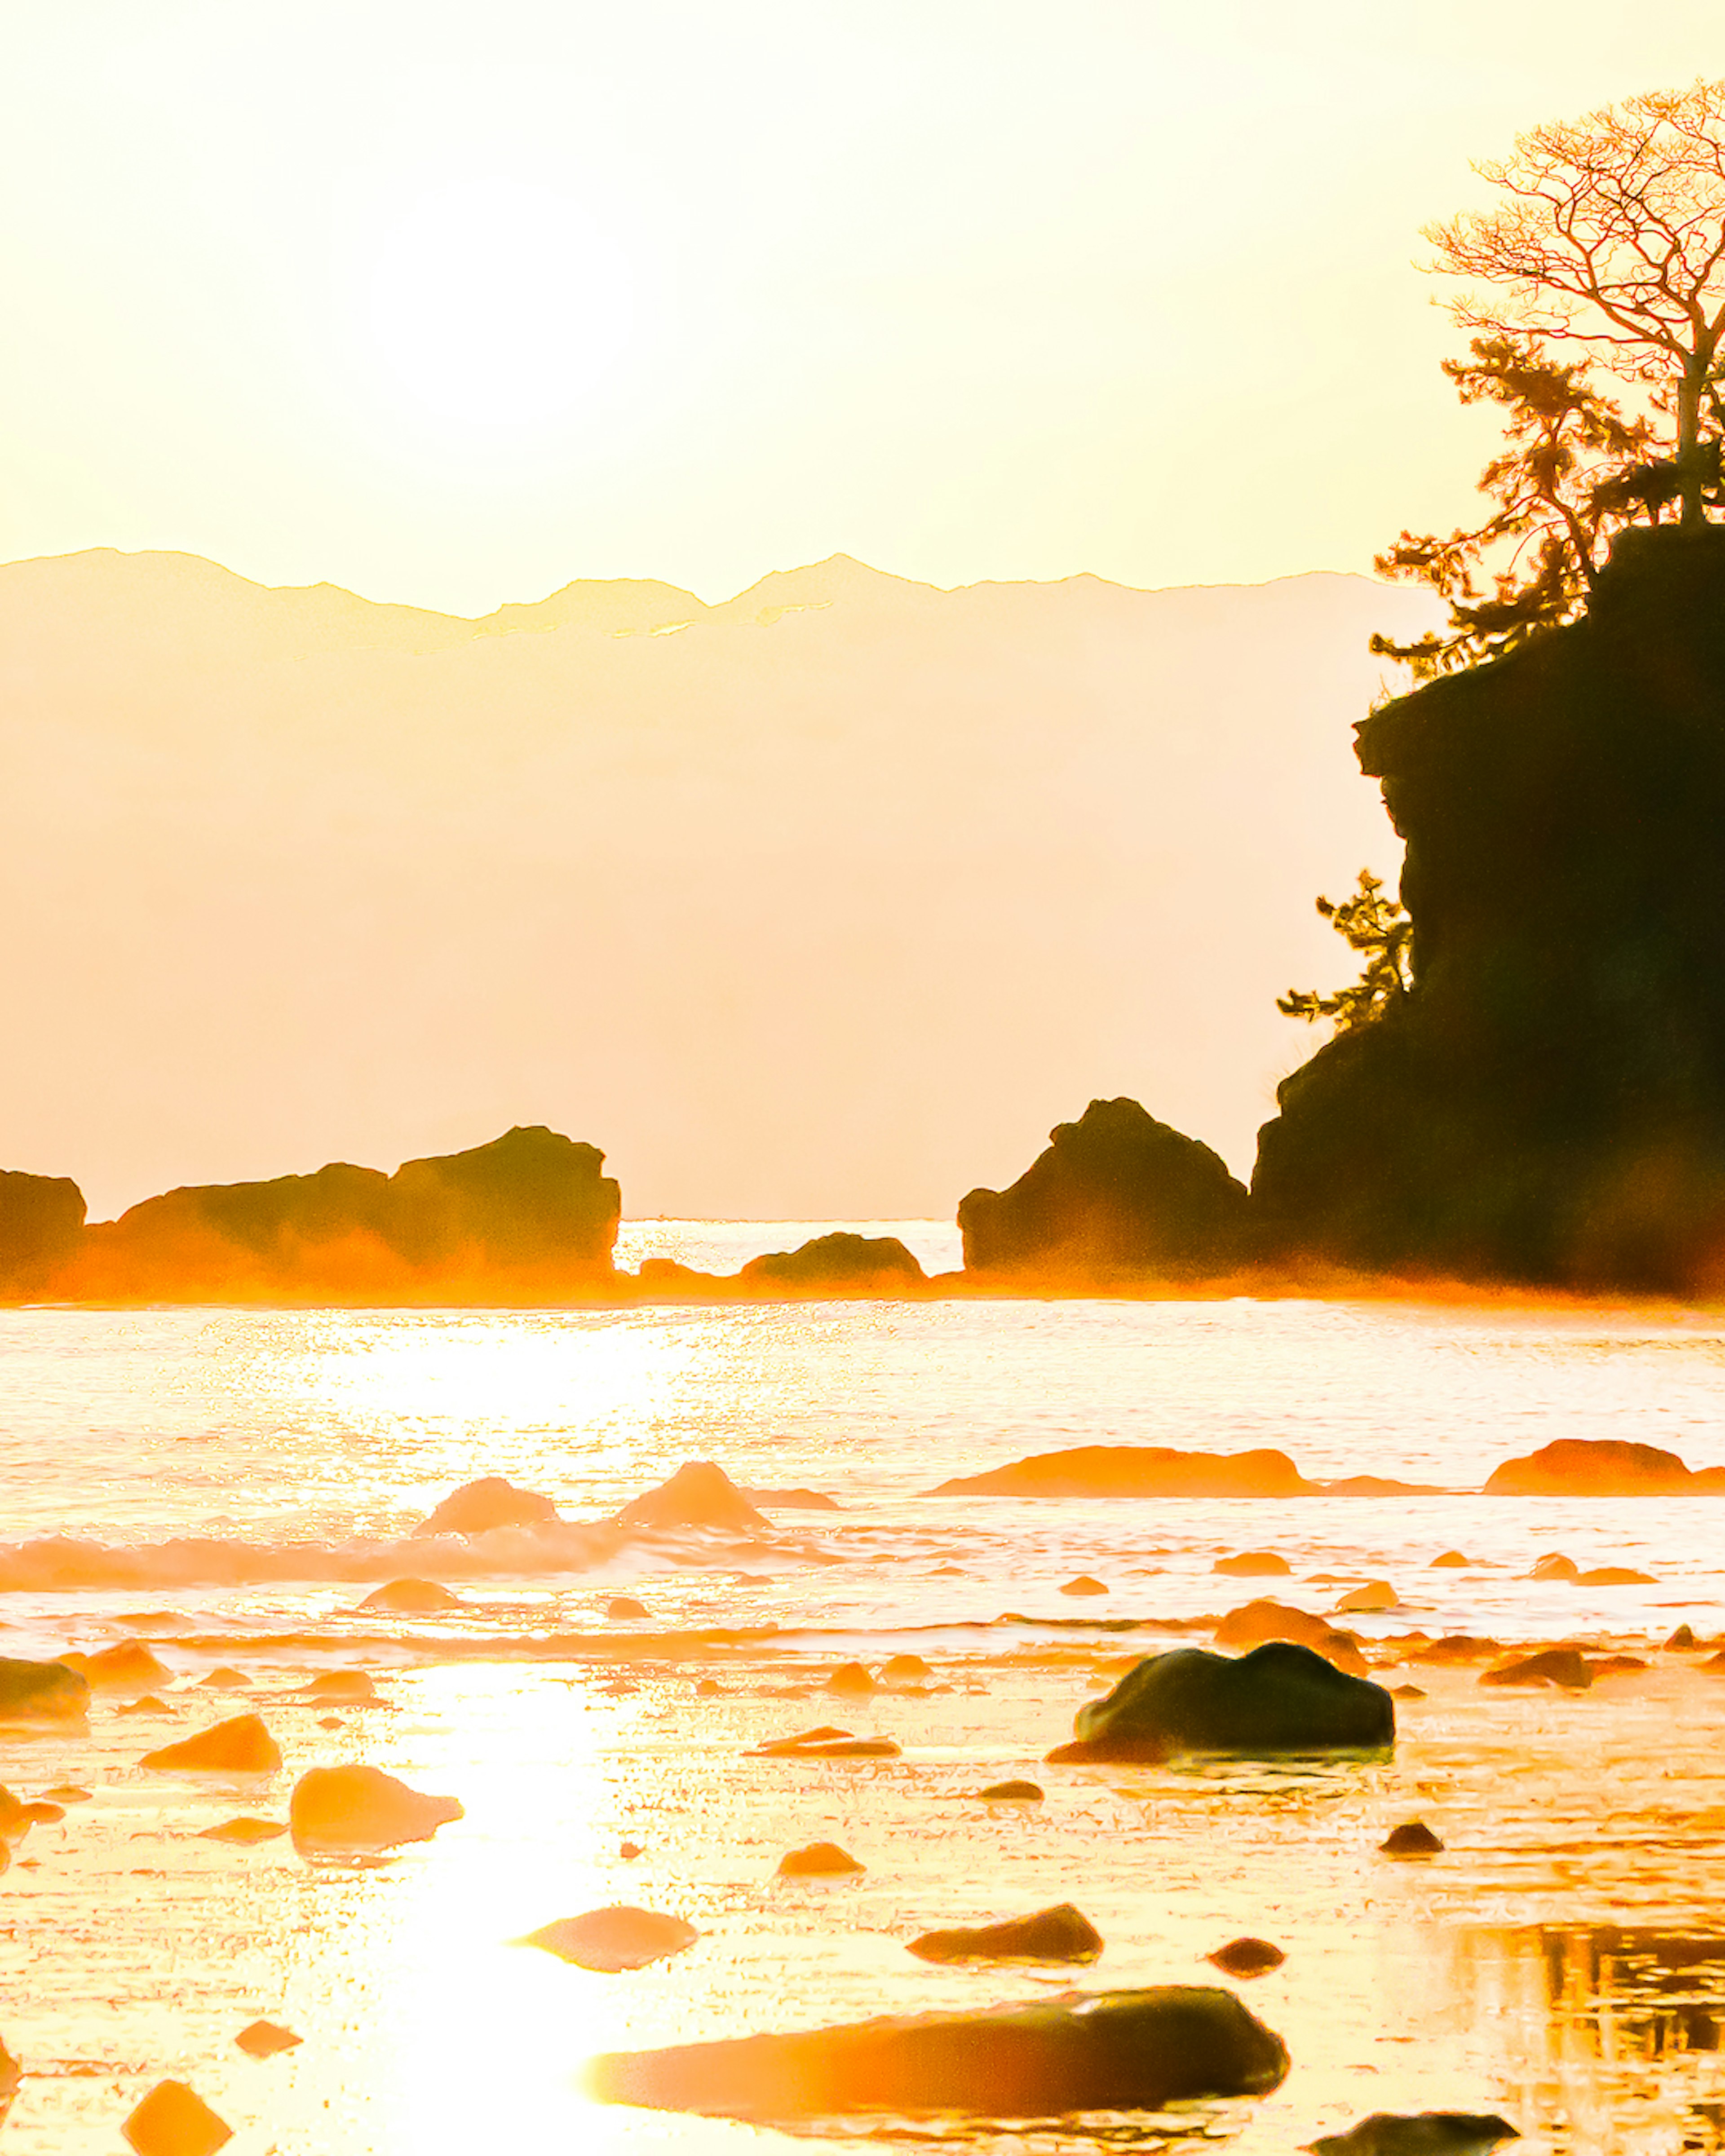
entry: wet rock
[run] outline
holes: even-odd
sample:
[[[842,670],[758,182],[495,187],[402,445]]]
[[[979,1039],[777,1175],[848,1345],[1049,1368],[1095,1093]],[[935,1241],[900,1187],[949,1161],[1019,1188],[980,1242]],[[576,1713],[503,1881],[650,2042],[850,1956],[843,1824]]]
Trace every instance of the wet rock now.
[[[65,1810],[64,1806],[48,1799],[39,1799],[25,1804],[23,1808],[23,1818],[28,1825],[45,1825],[58,1824],[64,1819]]]
[[[1557,1648],[1536,1653],[1481,1673],[1480,1683],[1496,1686],[1527,1686],[1551,1685],[1571,1690],[1588,1689],[1593,1681],[1592,1672],[1584,1656],[1574,1648]]]
[[[1282,1965],[1286,1958],[1283,1951],[1271,1943],[1254,1936],[1245,1936],[1231,1941],[1206,1957],[1212,1964],[1235,1978],[1246,1979],[1266,1974]]]
[[[865,1666],[855,1661],[839,1665],[826,1679],[825,1688],[829,1692],[842,1696],[861,1697],[874,1693],[879,1688],[875,1681]]]
[[[746,1490],[741,1493],[749,1503],[761,1509],[796,1509],[836,1512],[843,1509],[836,1500],[828,1494],[802,1487]]]
[[[618,1594],[608,1601],[605,1610],[607,1619],[614,1621],[631,1621],[648,1619],[649,1614],[645,1606],[635,1597]]]
[[[744,1756],[819,1758],[899,1757],[900,1747],[891,1740],[881,1738],[862,1738],[834,1726],[824,1725],[788,1738],[772,1740],[752,1748]]]
[[[219,1690],[249,1689],[250,1681],[244,1673],[229,1666],[220,1666],[208,1673],[200,1681],[200,1688]]]
[[[475,1536],[503,1527],[536,1527],[557,1523],[560,1517],[552,1501],[542,1495],[514,1486],[503,1477],[490,1476],[464,1485],[447,1496],[410,1532],[413,1539],[449,1534]]]
[[[1645,1659],[1630,1654],[1624,1653],[1589,1659],[1589,1666],[1595,1678],[1613,1675],[1629,1675],[1645,1671],[1650,1666]]]
[[[272,1773],[282,1766],[281,1753],[259,1716],[254,1713],[238,1717],[213,1726],[187,1738],[145,1754],[140,1763],[145,1768],[177,1771],[252,1774]]]
[[[1503,1651],[1501,1642],[1481,1635],[1448,1635],[1411,1650],[1406,1658],[1411,1661],[1424,1663],[1455,1664],[1489,1658]]]
[[[980,1475],[949,1480],[928,1493],[935,1496],[982,1495],[1017,1497],[1193,1497],[1286,1496],[1308,1494],[1312,1489],[1286,1454],[1267,1449],[1230,1455],[1187,1452],[1165,1447],[1088,1446],[1039,1455]]]
[[[694,1688],[694,1693],[696,1697],[710,1698],[723,1696],[725,1688],[712,1678],[704,1678],[697,1681]]]
[[[777,1868],[779,1876],[788,1877],[820,1876],[858,1874],[867,1868],[834,1843],[821,1841],[785,1853]]]
[[[1473,1561],[1457,1550],[1449,1550],[1431,1560],[1430,1568],[1471,1568]]]
[[[751,1534],[768,1526],[765,1517],[746,1499],[721,1467],[711,1460],[685,1463],[667,1481],[631,1501],[614,1516],[614,1524],[621,1527],[660,1529],[695,1527]]]
[[[1498,2116],[1440,2112],[1426,2112],[1413,2115],[1373,2114],[1342,2134],[1319,2138],[1306,2146],[1317,2156],[1481,2156],[1505,2140],[1520,2138],[1518,2130]]]
[[[235,2045],[252,2058],[261,2060],[275,2056],[300,2046],[304,2040],[291,2030],[265,2020],[254,2020],[238,2033],[234,2039]]]
[[[1601,1567],[1579,1574],[1578,1584],[1592,1587],[1656,1584],[1653,1577],[1630,1568],[1617,1567]]]
[[[1705,1673],[1717,1675],[1725,1675],[1725,1650],[1712,1655],[1707,1661],[1697,1666]]]
[[[639,1857],[644,1852],[641,1845],[628,1840],[619,1843],[619,1856],[622,1861],[633,1861]]]
[[[326,1717],[319,1718],[317,1726],[322,1730],[330,1731],[338,1730],[347,1726],[339,1717]]]
[[[942,1963],[981,1960],[1019,1959],[1061,1963],[1089,1962],[1101,1955],[1105,1943],[1092,1925],[1072,1903],[1062,1903],[1023,1917],[975,1928],[957,1928],[929,1932],[910,1943],[908,1950],[923,1960]]]
[[[1691,1625],[1686,1623],[1678,1625],[1663,1645],[1666,1651],[1685,1651],[1695,1649],[1697,1645],[1697,1637]]]
[[[1052,1760],[1156,1758],[1192,1751],[1251,1754],[1383,1747],[1394,1741],[1394,1709],[1389,1691],[1366,1679],[1347,1675],[1322,1656],[1297,1645],[1275,1640],[1236,1660],[1197,1649],[1177,1649],[1139,1662],[1105,1698],[1082,1706],[1075,1719],[1076,1742],[1049,1755]]]
[[[3,2120],[13,2100],[16,2097],[22,2084],[23,2076],[20,2066],[9,2052],[3,2042],[0,2041],[0,2122]]]
[[[1236,1577],[1289,1576],[1292,1569],[1287,1560],[1276,1553],[1270,1552],[1246,1552],[1217,1558],[1213,1564],[1211,1571],[1219,1575]]]
[[[28,1816],[28,1808],[21,1799],[9,1788],[0,1784],[0,1842],[11,1843],[22,1840],[33,1823]]]
[[[901,1653],[890,1657],[882,1667],[883,1679],[894,1681],[911,1681],[924,1679],[932,1675],[932,1666],[922,1656],[914,1653]]]
[[[614,1973],[639,1969],[684,1951],[701,1937],[696,1928],[680,1917],[619,1904],[552,1922],[524,1937],[518,1943],[538,1948],[566,1962],[594,1972]]]
[[[171,1714],[176,1711],[165,1701],[154,1694],[148,1694],[131,1702],[123,1702],[115,1709],[118,1715],[131,1715],[147,1713],[158,1714]]]
[[[1172,1986],[1032,2000],[987,2010],[890,2018],[787,2035],[770,2035],[597,2057],[588,2071],[588,2092],[603,2102],[762,2119],[886,2112],[953,2111],[1000,2118],[1046,2118],[1078,2111],[1158,2110],[1188,2098],[1266,2093],[1288,2071],[1285,2046],[1230,1993],[1220,1989]]]
[[[84,1676],[62,1662],[0,1658],[0,1721],[61,1722],[82,1719],[87,1712],[89,1686]]]
[[[899,1238],[867,1237],[850,1231],[836,1231],[809,1240],[793,1251],[767,1253],[747,1261],[740,1270],[738,1279],[746,1287],[780,1292],[901,1294],[925,1284],[927,1277],[920,1263]]]
[[[280,1837],[289,1831],[286,1824],[254,1816],[241,1815],[200,1831],[198,1837],[241,1846],[256,1845]]]
[[[290,1825],[296,1846],[304,1851],[347,1851],[377,1849],[431,1838],[440,1825],[464,1816],[464,1807],[454,1798],[420,1794],[395,1777],[369,1765],[347,1765],[308,1769],[295,1785],[290,1801]]]
[[[136,2156],[212,2156],[232,2138],[232,2129],[184,2083],[168,2079],[153,2087],[122,2123],[121,2131]]]
[[[143,1641],[128,1640],[89,1655],[71,1653],[63,1658],[64,1666],[81,1674],[92,1690],[142,1692],[171,1681],[173,1673]]]
[[[1410,1682],[1391,1687],[1392,1698],[1418,1700],[1429,1697],[1425,1689]]]
[[[1396,1825],[1379,1845],[1379,1853],[1396,1856],[1427,1856],[1442,1852],[1445,1844],[1422,1821],[1416,1820]]]
[[[463,1607],[460,1599],[444,1586],[426,1579],[409,1577],[389,1582],[365,1598],[360,1607],[407,1614],[427,1614]]]
[[[1229,1612],[1215,1626],[1214,1638],[1218,1647],[1248,1648],[1275,1641],[1284,1641],[1307,1647],[1351,1676],[1363,1676],[1367,1666],[1353,1638],[1335,1628],[1329,1620],[1265,1598]]]
[[[320,1672],[304,1686],[302,1696],[311,1700],[351,1704],[375,1704],[381,1697],[369,1673],[357,1670],[337,1670]]]
[[[1559,1440],[1530,1455],[1507,1460],[1495,1470],[1484,1486],[1484,1494],[1511,1496],[1630,1496],[1686,1493],[1697,1479],[1679,1455],[1654,1446],[1620,1440]]]
[[[1074,1597],[1088,1597],[1107,1594],[1110,1591],[1105,1584],[1091,1575],[1081,1574],[1063,1584],[1059,1590],[1063,1594]]]
[[[1399,1607],[1399,1599],[1393,1587],[1387,1582],[1376,1581],[1353,1590],[1340,1599],[1337,1605],[1337,1614],[1385,1612]]]
[[[1032,1802],[1043,1800],[1045,1794],[1040,1786],[1028,1779],[1009,1779],[988,1785],[977,1793],[979,1799],[988,1801],[1013,1801]]]
[[[60,1783],[44,1791],[44,1797],[56,1803],[67,1804],[90,1801],[93,1794],[91,1790],[80,1785]]]
[[[1560,1553],[1552,1553],[1538,1558],[1527,1576],[1531,1580],[1574,1583],[1580,1578],[1580,1568],[1572,1558]]]

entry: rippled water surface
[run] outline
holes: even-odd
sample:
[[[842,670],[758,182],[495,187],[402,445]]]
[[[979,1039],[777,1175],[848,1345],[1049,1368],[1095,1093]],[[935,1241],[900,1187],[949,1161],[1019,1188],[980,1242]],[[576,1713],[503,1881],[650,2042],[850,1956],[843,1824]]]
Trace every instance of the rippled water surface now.
[[[1725,1989],[1725,1678],[1658,1644],[1682,1620],[1707,1640],[1725,1624],[1725,1500],[1509,1501],[1473,1494],[1497,1461],[1562,1436],[1628,1436],[1725,1465],[1724,1327],[1712,1314],[1332,1304],[958,1301],[521,1312],[27,1310],[0,1313],[0,1614],[13,1654],[149,1639],[170,1671],[159,1712],[99,1697],[86,1732],[0,1736],[0,1779],[28,1797],[69,1781],[92,1793],[23,1840],[0,1887],[0,2034],[27,2071],[1,2145],[28,2153],[116,2148],[118,2121],[157,2079],[187,2079],[235,2128],[235,2156],[783,2148],[778,2129],[594,2108],[576,2085],[593,2051],[1104,1985],[1209,1979],[1204,1954],[1241,1932],[1276,1939],[1289,1959],[1241,1994],[1287,2041],[1295,2066],[1275,2096],[1154,2120],[1068,2121],[1029,2133],[1036,2148],[1226,2138],[1245,2155],[1288,2149],[1374,2109],[1498,2110],[1553,2150],[1664,2152],[1718,2146]],[[1412,1684],[1393,1759],[1148,1768],[1044,1767],[1079,1704],[1137,1656],[1264,1590],[1318,1612],[1364,1579],[1390,1581],[1402,1606],[1351,1623],[1388,1684]],[[1309,1476],[1395,1475],[1448,1491],[1420,1498],[1085,1503],[930,1497],[939,1481],[1044,1450],[1098,1442],[1285,1450]],[[308,1866],[285,1839],[239,1849],[197,1837],[236,1811],[280,1818],[301,1768],[354,1758],[462,1799],[464,1819],[381,1864]],[[692,1457],[719,1460],[739,1485],[828,1492],[838,1511],[771,1509],[761,1535],[624,1536],[603,1523],[625,1500]],[[1109,1943],[1094,1970],[939,1969],[906,1954],[906,1938],[1072,1899]],[[703,1933],[687,1954],[630,1976],[598,1977],[508,1943],[547,1921],[616,1900],[679,1912]],[[1575,1694],[1481,1688],[1477,1667],[1406,1661],[1412,1632],[1622,1648],[1647,1663]],[[263,1712],[287,1758],[280,1774],[245,1784],[172,1779],[136,1763],[150,1748],[249,1708]],[[410,1540],[413,1523],[456,1484],[491,1472],[552,1496],[567,1526],[453,1543]],[[722,1265],[809,1233],[710,1224],[638,1224],[633,1245]],[[901,1758],[821,1763],[743,1758],[761,1738],[826,1720],[899,1741]],[[463,1599],[447,1617],[404,1619],[358,1609],[377,1581],[409,1573],[446,1581]],[[932,1674],[842,1702],[822,1689],[835,1664],[912,1650]],[[1019,2128],[927,2122],[806,2128],[822,2138],[1024,2142]],[[836,1839],[868,1866],[848,1882],[778,1881],[783,1849]],[[295,1696],[311,1671],[367,1667],[384,1703],[336,1714]],[[1652,1576],[1609,1589],[1527,1581],[1533,1558],[1550,1550]],[[261,2065],[234,2050],[233,2034],[259,2014],[294,2025],[305,2045]],[[1420,1815],[1448,1846],[1415,1864],[1378,1855],[1387,1827]],[[1281,1553],[1286,1580],[1219,1578],[1216,1558],[1246,1548]],[[973,1792],[1009,1774],[1038,1779],[1043,1804],[984,1805]],[[937,1229],[903,1231],[932,1270],[952,1260]],[[603,1612],[625,1590],[650,1614],[620,1625]],[[243,1690],[202,1688],[218,1663],[241,1670]],[[1060,1591],[1080,1571],[1110,1590],[1081,1600]]]

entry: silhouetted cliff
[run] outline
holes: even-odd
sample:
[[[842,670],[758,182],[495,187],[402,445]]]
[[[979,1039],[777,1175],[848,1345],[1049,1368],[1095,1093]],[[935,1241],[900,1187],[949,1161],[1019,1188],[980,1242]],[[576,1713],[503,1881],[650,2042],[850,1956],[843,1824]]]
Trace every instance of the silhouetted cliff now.
[[[85,1218],[85,1203],[77,1184],[69,1178],[43,1176],[15,1171],[0,1171],[0,1296],[17,1296],[39,1291],[76,1246]]]
[[[603,1174],[603,1153],[540,1127],[520,1127],[470,1151],[407,1162],[393,1175],[345,1163],[258,1183],[183,1188],[140,1203],[113,1223],[89,1229],[55,1277],[58,1291],[78,1295],[192,1296],[316,1292],[400,1294],[423,1286],[542,1290],[608,1278],[621,1208],[618,1183]]]
[[[1137,1278],[1193,1277],[1227,1270],[1245,1255],[1250,1208],[1247,1193],[1210,1148],[1153,1118],[1135,1100],[1093,1101],[1079,1121],[1055,1127],[1049,1147],[1007,1190],[973,1189],[957,1209],[967,1272],[999,1276],[1037,1277],[1054,1284],[1098,1284]]]
[[[1357,728],[1360,764],[1376,777],[1407,850],[1401,891],[1414,926],[1413,990],[1379,1022],[1333,1040],[1279,1088],[1280,1116],[1263,1129],[1252,1194],[1263,1224],[1281,1242],[1354,1265],[1535,1281],[1690,1291],[1725,1286],[1725,528],[1686,536],[1670,527],[1627,535],[1597,586],[1588,617],[1491,665],[1429,685],[1376,712]]]

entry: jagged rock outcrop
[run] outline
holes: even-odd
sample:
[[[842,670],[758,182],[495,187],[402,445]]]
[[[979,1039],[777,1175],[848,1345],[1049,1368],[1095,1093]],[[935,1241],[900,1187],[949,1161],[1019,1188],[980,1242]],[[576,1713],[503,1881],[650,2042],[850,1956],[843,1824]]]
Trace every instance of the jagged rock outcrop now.
[[[1055,1127],[1049,1147],[1007,1190],[974,1189],[957,1209],[967,1273],[1086,1284],[1155,1277],[1198,1277],[1229,1270],[1249,1254],[1250,1209],[1246,1191],[1211,1148],[1157,1121],[1135,1100],[1092,1101],[1079,1121]]]
[[[87,1230],[64,1278],[74,1293],[194,1296],[328,1289],[338,1292],[410,1293],[418,1286],[552,1287],[608,1278],[621,1204],[619,1183],[603,1174],[603,1153],[540,1127],[530,1127],[462,1152],[406,1162],[392,1175],[344,1163],[263,1182],[182,1188],[141,1202],[114,1222]]]
[[[85,1203],[77,1184],[69,1178],[0,1169],[0,1299],[9,1299],[39,1291],[75,1248],[85,1222]]]
[[[1435,681],[1376,711],[1358,726],[1358,754],[1407,844],[1401,893],[1414,924],[1414,987],[1378,1021],[1334,1039],[1279,1088],[1280,1116],[1262,1131],[1253,1197],[1267,1229],[1286,1247],[1365,1268],[1692,1294],[1725,1282],[1725,527],[1688,534],[1668,526],[1624,535],[1585,617],[1492,664]]]

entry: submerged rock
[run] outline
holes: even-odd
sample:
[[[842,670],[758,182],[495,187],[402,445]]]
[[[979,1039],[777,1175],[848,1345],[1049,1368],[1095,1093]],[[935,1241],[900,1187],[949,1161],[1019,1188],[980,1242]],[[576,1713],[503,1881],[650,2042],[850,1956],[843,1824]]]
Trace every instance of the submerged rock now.
[[[1563,1647],[1543,1650],[1481,1673],[1480,1683],[1496,1686],[1535,1686],[1548,1684],[1571,1690],[1588,1689],[1593,1682],[1592,1671],[1582,1653],[1577,1649]]]
[[[1574,1560],[1562,1553],[1551,1553],[1538,1558],[1527,1576],[1529,1579],[1543,1582],[1559,1581],[1574,1584],[1580,1578],[1580,1568]]]
[[[1317,2156],[1479,2156],[1506,2140],[1521,2138],[1518,2130],[1498,2116],[1430,2112],[1414,2115],[1373,2114],[1342,2134],[1321,2137],[1305,2146]]]
[[[1081,1574],[1064,1584],[1058,1590],[1063,1594],[1072,1597],[1091,1597],[1107,1594],[1110,1591],[1105,1584],[1089,1574]]]
[[[1270,1942],[1250,1935],[1232,1940],[1205,1958],[1213,1964],[1230,1974],[1244,1979],[1266,1974],[1282,1965],[1286,1958],[1283,1951]]]
[[[746,1500],[757,1507],[768,1509],[799,1509],[837,1512],[843,1509],[836,1500],[829,1495],[808,1488],[798,1486],[786,1488],[753,1488],[741,1492]]]
[[[1459,1551],[1451,1549],[1430,1561],[1430,1568],[1471,1568],[1473,1561]]]
[[[1607,1566],[1580,1573],[1576,1584],[1594,1587],[1656,1584],[1655,1577],[1631,1568]]]
[[[1246,1552],[1219,1558],[1213,1563],[1212,1571],[1218,1575],[1238,1577],[1289,1576],[1292,1568],[1287,1560],[1277,1553],[1270,1552]]]
[[[1260,1646],[1238,1661],[1192,1647],[1173,1650],[1137,1663],[1104,1699],[1085,1704],[1075,1717],[1076,1742],[1050,1755],[1055,1760],[1157,1758],[1193,1751],[1252,1754],[1379,1748],[1394,1741],[1394,1708],[1389,1691],[1366,1680],[1348,1675],[1307,1648],[1278,1641]]]
[[[768,1525],[763,1516],[747,1500],[721,1467],[713,1461],[695,1461],[682,1465],[666,1481],[646,1491],[627,1504],[614,1517],[614,1525],[627,1528],[670,1528],[696,1527],[751,1534]]]
[[[601,2101],[660,2108],[763,2118],[945,2110],[999,2118],[1045,2118],[1073,2112],[1158,2110],[1188,2098],[1264,2094],[1282,2081],[1289,2066],[1285,2046],[1230,1993],[1217,1988],[1169,1986],[1044,1999],[986,2010],[889,2018],[791,2035],[771,2035],[595,2058],[586,2077],[589,2092]]]
[[[701,1937],[696,1928],[680,1917],[619,1904],[550,1923],[524,1937],[518,1943],[536,1947],[564,1961],[594,1972],[613,1973],[643,1968],[686,1949]]]
[[[235,2045],[251,2057],[260,2060],[273,2056],[300,2046],[304,2040],[291,2030],[265,2020],[258,2020],[249,2025],[237,2034],[234,2039]]]
[[[1422,1821],[1415,1820],[1396,1825],[1379,1845],[1379,1853],[1396,1856],[1428,1856],[1443,1852],[1445,1844]]]
[[[360,1607],[400,1614],[426,1614],[463,1607],[460,1599],[446,1587],[427,1579],[408,1577],[386,1583],[365,1598]]]
[[[634,1596],[619,1595],[610,1598],[607,1602],[604,1613],[608,1620],[614,1621],[636,1621],[648,1619],[649,1614],[645,1605]]]
[[[1250,1251],[1249,1195],[1214,1150],[1153,1117],[1137,1101],[1123,1098],[1092,1101],[1078,1121],[1054,1127],[1049,1147],[1007,1190],[973,1189],[962,1200],[957,1211],[967,1273],[1089,1284],[1158,1277],[1189,1278],[1231,1269]]]
[[[1022,1959],[1061,1963],[1088,1962],[1099,1957],[1105,1943],[1093,1926],[1072,1903],[1061,1903],[1027,1917],[974,1928],[957,1928],[927,1933],[909,1943],[908,1951],[926,1961],[947,1963],[976,1959]]]
[[[786,1853],[777,1867],[779,1876],[789,1877],[835,1876],[860,1873],[867,1867],[834,1843],[819,1841]]]
[[[864,1697],[873,1693],[879,1689],[876,1681],[865,1666],[855,1661],[838,1665],[826,1680],[825,1688],[829,1692],[841,1696]]]
[[[1399,1600],[1394,1588],[1388,1582],[1374,1581],[1352,1591],[1339,1600],[1336,1606],[1337,1614],[1383,1613],[1399,1608]]]
[[[501,1527],[536,1527],[559,1522],[560,1517],[553,1501],[541,1494],[517,1488],[501,1476],[486,1476],[463,1486],[447,1496],[410,1532],[414,1539],[445,1534],[478,1535]]]
[[[1027,1779],[1009,1779],[986,1786],[977,1793],[978,1799],[986,1801],[1014,1801],[1030,1802],[1044,1800],[1045,1792],[1040,1785]]]
[[[837,1294],[901,1294],[925,1284],[927,1277],[920,1263],[897,1237],[868,1237],[839,1230],[812,1239],[793,1251],[763,1254],[743,1264],[737,1277],[743,1285],[759,1290]]]
[[[122,2123],[121,2131],[136,2156],[212,2156],[232,2138],[232,2129],[185,2083],[167,2079],[152,2088]]]
[[[145,1754],[140,1763],[146,1768],[180,1771],[253,1774],[273,1773],[280,1768],[283,1756],[259,1716],[254,1713],[233,1717],[181,1741]]]
[[[244,1846],[259,1845],[280,1837],[290,1831],[286,1824],[253,1816],[239,1816],[200,1831],[198,1838]]]
[[[1086,1446],[1038,1455],[979,1475],[952,1479],[935,1487],[928,1495],[1060,1498],[1080,1497],[1127,1498],[1284,1496],[1308,1494],[1312,1489],[1286,1454],[1269,1448],[1231,1455],[1187,1452],[1172,1448],[1138,1446]]]
[[[932,1676],[932,1666],[921,1656],[911,1651],[891,1656],[882,1666],[882,1679],[896,1681],[913,1681]]]
[[[464,1817],[464,1806],[453,1798],[422,1794],[384,1771],[363,1764],[309,1769],[296,1784],[290,1802],[290,1824],[296,1846],[305,1851],[373,1850],[429,1839],[443,1824]]]
[[[81,1675],[92,1690],[145,1691],[172,1681],[173,1673],[143,1641],[126,1640],[90,1654],[69,1654],[63,1658],[64,1665]]]
[[[1531,1454],[1499,1465],[1484,1485],[1484,1494],[1510,1496],[1623,1496],[1684,1494],[1695,1488],[1697,1477],[1678,1455],[1650,1445],[1624,1440],[1558,1440]]]
[[[357,1704],[376,1704],[380,1697],[372,1678],[364,1671],[347,1669],[323,1671],[313,1677],[303,1689],[301,1696],[314,1701]]]
[[[0,1657],[0,1721],[59,1722],[79,1720],[86,1715],[90,1688],[85,1676],[60,1661],[47,1661]]]
[[[198,1681],[201,1688],[221,1690],[249,1689],[250,1681],[244,1672],[230,1666],[218,1666]]]
[[[1279,1640],[1309,1648],[1350,1675],[1364,1676],[1366,1665],[1352,1636],[1337,1629],[1329,1620],[1268,1599],[1260,1599],[1226,1614],[1217,1625],[1213,1636],[1218,1647],[1249,1648]]]

